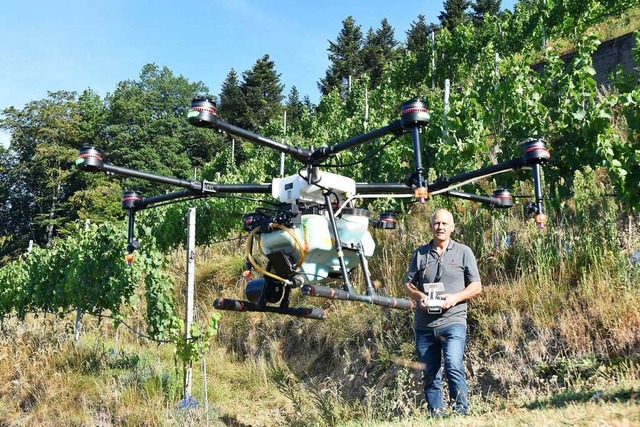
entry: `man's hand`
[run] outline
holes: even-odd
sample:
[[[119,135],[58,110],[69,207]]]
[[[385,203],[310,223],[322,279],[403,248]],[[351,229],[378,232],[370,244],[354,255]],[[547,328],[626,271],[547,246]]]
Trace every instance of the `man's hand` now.
[[[441,294],[437,297],[444,300],[442,307],[444,309],[448,309],[454,306],[460,302],[458,297],[454,294]]]
[[[418,302],[419,305],[421,299],[426,295],[418,289],[414,284],[410,283],[405,283],[405,286],[408,294],[410,298],[417,302]]]

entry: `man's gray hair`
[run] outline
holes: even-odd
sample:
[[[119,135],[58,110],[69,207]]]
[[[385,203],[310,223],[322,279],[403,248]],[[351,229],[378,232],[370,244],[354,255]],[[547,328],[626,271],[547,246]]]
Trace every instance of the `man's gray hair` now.
[[[454,225],[454,220],[453,215],[449,210],[442,208],[438,208],[440,209],[436,209],[431,216],[430,221],[430,225],[433,226],[435,217],[438,212],[446,212],[450,218],[451,220],[451,224]]]

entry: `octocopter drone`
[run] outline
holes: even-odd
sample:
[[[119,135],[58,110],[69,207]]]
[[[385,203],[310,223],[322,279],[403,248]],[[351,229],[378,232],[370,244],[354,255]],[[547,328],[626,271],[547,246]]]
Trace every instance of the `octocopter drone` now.
[[[378,294],[374,288],[366,260],[374,253],[375,245],[368,228],[393,229],[397,226],[394,212],[384,212],[375,220],[368,209],[356,207],[355,200],[367,197],[414,197],[422,201],[434,195],[450,196],[479,202],[495,208],[513,207],[513,197],[507,189],[497,189],[491,196],[456,191],[459,186],[502,172],[527,167],[532,168],[534,184],[534,201],[527,206],[540,228],[546,221],[542,208],[541,167],[550,157],[544,140],[531,138],[523,142],[524,155],[509,161],[429,182],[425,181],[421,153],[420,129],[429,124],[430,114],[424,102],[414,99],[401,104],[400,119],[378,129],[349,139],[337,144],[310,150],[275,141],[221,120],[214,102],[207,98],[196,97],[192,100],[188,120],[193,126],[216,129],[291,156],[304,165],[296,175],[273,179],[271,183],[220,184],[215,182],[179,179],[116,166],[105,162],[99,149],[92,146],[83,146],[75,165],[81,170],[134,177],[184,188],[172,193],[143,198],[139,192],[124,190],[121,206],[128,211],[128,255],[141,246],[134,238],[135,211],[182,198],[219,197],[231,194],[269,194],[280,203],[270,214],[260,210],[243,216],[243,228],[249,233],[246,243],[246,256],[248,265],[263,276],[246,282],[246,300],[219,298],[214,301],[214,307],[221,310],[269,312],[323,320],[327,315],[321,308],[289,307],[290,292],[297,287],[304,295],[364,302],[397,309],[410,309],[414,306],[411,300]],[[403,183],[357,183],[351,178],[321,170],[323,163],[336,154],[388,135],[400,136],[407,133],[412,136],[414,169]],[[350,281],[350,274],[358,265],[362,268],[366,290],[364,294],[356,291]],[[257,249],[268,259],[264,267],[253,256]],[[342,281],[341,289],[325,285],[337,279]]]

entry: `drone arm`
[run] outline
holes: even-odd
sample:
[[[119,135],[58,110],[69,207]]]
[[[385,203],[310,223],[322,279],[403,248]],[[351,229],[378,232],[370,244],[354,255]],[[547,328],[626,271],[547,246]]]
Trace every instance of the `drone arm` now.
[[[356,193],[361,194],[413,194],[411,187],[403,183],[356,183]]]
[[[428,185],[430,192],[446,189],[449,186],[468,181],[471,181],[509,170],[515,169],[523,166],[527,163],[521,158],[517,158],[509,161],[468,172],[458,174],[451,177],[438,178],[432,183]]]
[[[198,181],[178,179],[161,175],[153,174],[133,169],[125,168],[117,166],[107,163],[103,163],[102,171],[108,174],[112,174],[126,176],[134,178],[140,178],[149,181],[172,185],[193,190],[197,190],[204,189],[204,184]]]
[[[84,146],[79,151],[79,155],[75,162],[78,169],[90,172],[96,172],[100,171],[105,173],[143,179],[149,181],[172,185],[198,191],[205,192],[209,190],[208,185],[210,183],[191,180],[187,180],[169,177],[114,165],[103,161],[102,153],[98,148],[91,146]]]
[[[182,191],[173,192],[154,196],[143,198],[140,203],[141,205],[140,209],[144,209],[153,205],[170,201],[182,198],[185,198],[194,196],[194,192],[191,190],[180,190]]]
[[[197,97],[191,100],[191,107],[187,117],[189,123],[196,127],[213,128],[220,130],[247,140],[260,145],[268,147],[283,153],[288,154],[300,161],[305,162],[309,160],[311,153],[309,150],[289,145],[281,142],[275,141],[253,132],[231,124],[218,118],[217,113],[217,107],[213,99]]]
[[[514,170],[526,166],[531,166],[533,169],[533,174],[535,189],[535,195],[539,212],[542,212],[542,195],[541,184],[540,165],[549,159],[550,155],[544,140],[535,138],[527,139],[523,144],[525,154],[520,158],[515,158],[505,162],[468,172],[459,174],[446,178],[439,178],[428,186],[431,192],[445,189],[452,185],[478,179],[509,170]]]
[[[248,193],[271,194],[271,184],[220,184],[208,181],[188,180],[180,179],[117,166],[104,162],[100,150],[95,147],[85,146],[80,149],[78,158],[76,162],[77,167],[82,170],[92,172],[96,172],[100,171],[111,174],[143,179],[149,181],[177,186],[187,190],[152,197],[143,200],[142,204],[139,203],[134,207],[138,209],[148,205],[184,197],[222,193]]]
[[[543,199],[542,190],[541,171],[541,167],[539,163],[533,165],[534,190],[534,194],[536,207],[536,213],[542,215],[543,215],[543,210],[542,203]],[[541,221],[547,219],[540,217]]]
[[[504,198],[473,194],[474,193],[460,192],[451,190],[440,194],[440,195],[465,199],[477,202],[484,203],[491,207],[504,208],[513,206],[512,197]]]
[[[363,144],[390,134],[396,134],[402,132],[403,126],[401,120],[396,121],[379,129],[349,139],[335,145],[320,147],[312,152],[310,156],[311,160],[315,162],[320,162],[337,153]]]
[[[422,163],[420,136],[420,130],[418,126],[414,126],[411,130],[412,130],[412,139],[414,155],[414,161],[415,171],[414,184],[417,189],[422,189],[425,184],[423,175],[424,173],[424,169]]]
[[[283,153],[287,154],[300,161],[306,161],[311,157],[311,152],[303,148],[293,146],[267,138],[263,136],[245,129],[235,126],[220,119],[216,119],[213,124],[214,127],[220,130],[247,140],[262,146],[268,147]]]

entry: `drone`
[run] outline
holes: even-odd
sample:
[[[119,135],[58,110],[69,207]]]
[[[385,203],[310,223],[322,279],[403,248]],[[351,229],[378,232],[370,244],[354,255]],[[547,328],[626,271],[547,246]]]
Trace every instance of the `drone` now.
[[[362,302],[395,309],[410,310],[415,306],[412,300],[379,294],[374,288],[366,259],[373,255],[376,246],[368,228],[395,229],[397,224],[395,212],[385,210],[375,219],[367,208],[356,206],[356,200],[368,197],[412,197],[422,202],[435,195],[466,199],[497,208],[513,207],[513,197],[508,189],[499,188],[489,196],[457,191],[460,186],[494,174],[526,167],[532,169],[535,201],[525,207],[533,215],[539,228],[543,228],[546,221],[542,204],[541,166],[550,158],[545,139],[530,138],[522,142],[523,156],[505,162],[427,182],[422,161],[420,131],[430,123],[430,113],[425,102],[412,98],[400,106],[400,118],[381,128],[351,138],[337,144],[307,149],[274,140],[219,119],[215,102],[208,97],[194,97],[186,119],[193,126],[221,131],[288,155],[302,164],[297,174],[272,179],[272,183],[251,183],[223,184],[209,181],[187,180],[121,167],[105,162],[99,148],[87,145],[80,148],[76,164],[79,170],[132,177],[183,188],[175,192],[147,197],[136,191],[124,190],[122,198],[122,208],[128,211],[128,234],[127,253],[131,254],[141,246],[134,238],[135,212],[182,198],[222,197],[232,194],[270,195],[279,202],[273,212],[261,210],[242,215],[243,227],[248,234],[246,245],[246,266],[262,275],[246,281],[245,300],[218,298],[212,303],[216,309],[240,312],[268,312],[313,319],[326,319],[326,310],[314,307],[290,307],[290,293],[296,288],[305,296]],[[323,164],[338,153],[389,135],[411,134],[413,153],[413,170],[402,183],[358,183],[352,178],[322,170]],[[351,283],[350,275],[358,266],[362,269],[365,293],[358,292]],[[263,266],[256,260],[255,253],[260,251],[267,263]],[[342,287],[326,286],[341,278]]]

